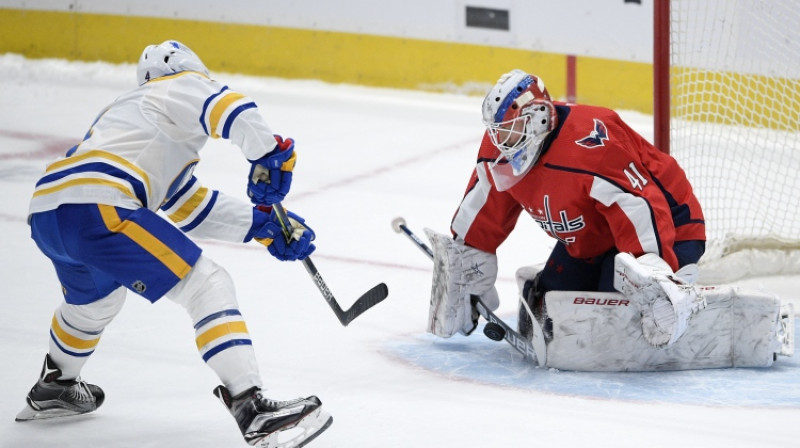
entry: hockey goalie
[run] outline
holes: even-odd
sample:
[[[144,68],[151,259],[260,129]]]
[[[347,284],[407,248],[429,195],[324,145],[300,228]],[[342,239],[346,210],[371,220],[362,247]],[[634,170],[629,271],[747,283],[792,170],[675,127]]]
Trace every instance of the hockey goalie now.
[[[444,338],[456,333],[469,334],[476,328],[478,315],[470,298],[477,295],[490,311],[500,306],[494,285],[497,273],[496,250],[510,234],[524,209],[556,243],[544,266],[521,268],[517,274],[520,291],[519,334],[532,339],[545,366],[562,369],[596,371],[636,371],[771,366],[777,355],[793,355],[793,310],[789,304],[782,306],[778,297],[729,287],[700,288],[695,285],[697,262],[705,251],[705,220],[689,181],[675,159],[654,147],[608,108],[552,102],[542,79],[518,69],[502,75],[483,100],[482,111],[486,129],[466,191],[451,223],[451,236],[427,231],[433,246],[434,264],[428,331]]]

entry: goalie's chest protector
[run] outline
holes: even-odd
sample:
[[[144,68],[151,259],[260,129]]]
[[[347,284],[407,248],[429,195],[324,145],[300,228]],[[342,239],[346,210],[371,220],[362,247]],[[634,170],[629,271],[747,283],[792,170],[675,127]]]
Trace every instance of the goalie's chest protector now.
[[[554,238],[564,243],[570,255],[577,258],[588,258],[600,255],[615,247],[622,251],[639,254],[646,252],[662,254],[662,245],[671,246],[675,237],[670,210],[663,193],[654,182],[645,166],[646,151],[640,151],[641,141],[632,137],[628,128],[613,111],[589,106],[572,106],[568,115],[551,139],[547,150],[529,173],[509,191],[541,228]]]

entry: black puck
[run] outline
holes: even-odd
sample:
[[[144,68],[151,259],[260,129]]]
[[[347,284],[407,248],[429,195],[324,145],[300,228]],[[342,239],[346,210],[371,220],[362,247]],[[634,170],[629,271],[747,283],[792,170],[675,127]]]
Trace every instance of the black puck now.
[[[484,334],[490,339],[497,341],[501,341],[505,336],[506,332],[503,327],[496,323],[492,322],[487,322],[483,330]]]

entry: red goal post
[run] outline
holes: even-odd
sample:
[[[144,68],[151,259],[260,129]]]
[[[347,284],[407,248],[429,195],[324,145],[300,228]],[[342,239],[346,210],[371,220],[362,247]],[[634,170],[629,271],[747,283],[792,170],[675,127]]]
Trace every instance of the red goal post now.
[[[654,0],[654,125],[656,146],[674,156],[685,170],[704,209],[708,240],[707,252],[701,261],[701,282],[722,283],[753,275],[800,273],[800,85],[800,8],[794,0]]]

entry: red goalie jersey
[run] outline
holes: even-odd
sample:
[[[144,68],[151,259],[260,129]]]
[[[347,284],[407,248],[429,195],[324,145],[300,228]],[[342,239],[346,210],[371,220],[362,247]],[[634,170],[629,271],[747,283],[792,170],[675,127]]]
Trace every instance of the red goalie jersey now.
[[[511,186],[506,186],[498,176],[505,161],[488,136],[484,135],[477,162],[464,197],[454,217],[451,229],[455,237],[470,246],[493,253],[512,231],[523,208],[551,237],[563,243],[569,255],[579,259],[589,259],[615,249],[638,256],[648,253],[659,254],[675,271],[680,267],[672,246],[676,241],[705,240],[705,226],[701,207],[684,172],[672,157],[660,151],[624,123],[614,111],[599,107],[556,103],[558,125],[546,139],[542,155],[534,166]]]

